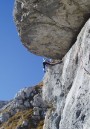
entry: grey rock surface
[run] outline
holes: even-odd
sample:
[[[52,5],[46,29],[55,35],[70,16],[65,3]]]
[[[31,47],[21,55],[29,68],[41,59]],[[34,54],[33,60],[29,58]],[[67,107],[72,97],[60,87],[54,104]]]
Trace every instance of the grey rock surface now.
[[[84,24],[90,16],[90,0],[15,0],[14,15],[15,22],[20,36],[21,40],[26,47],[33,53],[39,55],[54,58],[62,58],[67,52],[75,41],[77,36],[77,35]]]
[[[50,107],[47,112],[45,117],[44,128],[42,129],[90,129],[90,20],[88,20],[88,21],[82,29],[80,33],[77,38],[77,40],[76,42],[63,59],[62,63],[54,66],[48,66],[47,69],[46,73],[44,77],[43,97],[43,99],[47,104]]]

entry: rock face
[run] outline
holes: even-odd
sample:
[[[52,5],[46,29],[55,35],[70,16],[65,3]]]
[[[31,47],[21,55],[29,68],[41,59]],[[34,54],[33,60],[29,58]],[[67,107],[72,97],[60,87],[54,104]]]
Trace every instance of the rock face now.
[[[54,58],[62,58],[70,48],[76,39],[77,35],[79,32],[81,28],[89,17],[90,17],[90,0],[15,0],[14,18],[16,23],[21,40],[26,47],[33,53],[37,54],[38,55]]]
[[[50,108],[49,108],[45,118],[44,126],[43,129],[90,129],[90,19],[85,25],[78,36],[76,42],[63,59],[63,62],[54,66],[48,66],[47,71],[44,78],[43,97],[44,100]]]

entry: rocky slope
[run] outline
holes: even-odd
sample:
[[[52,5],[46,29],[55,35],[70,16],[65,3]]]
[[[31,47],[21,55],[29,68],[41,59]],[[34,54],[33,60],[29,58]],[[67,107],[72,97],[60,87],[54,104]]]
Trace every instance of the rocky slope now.
[[[73,43],[75,42],[77,35],[79,32],[81,28],[90,16],[90,0],[15,0],[14,18],[18,29],[19,34],[24,45],[32,52],[39,55],[54,58],[62,58],[70,48]]]
[[[32,129],[30,128],[37,129],[42,129],[44,121],[45,114],[47,109],[46,105],[43,102],[41,94],[42,92],[42,88],[43,84],[41,83],[37,85],[38,86],[32,87],[24,88],[18,92],[13,100],[11,101],[1,109],[0,114],[0,129]]]

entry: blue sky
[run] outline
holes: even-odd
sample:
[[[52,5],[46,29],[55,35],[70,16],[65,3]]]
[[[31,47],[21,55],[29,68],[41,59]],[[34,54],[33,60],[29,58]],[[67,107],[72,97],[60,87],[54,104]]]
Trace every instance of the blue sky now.
[[[43,77],[42,62],[42,57],[37,56],[32,54],[24,47],[20,41],[13,18],[13,14],[14,0],[0,0],[0,100],[9,100],[13,98],[18,91],[24,87],[32,86],[35,85],[41,81]]]

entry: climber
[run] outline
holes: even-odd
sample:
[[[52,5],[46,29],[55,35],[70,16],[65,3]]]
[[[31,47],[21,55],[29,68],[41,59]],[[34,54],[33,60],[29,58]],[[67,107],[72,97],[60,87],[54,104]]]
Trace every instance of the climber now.
[[[63,58],[62,60],[57,60],[53,59],[43,58],[43,71],[46,72],[46,66],[48,65],[53,66],[57,64],[59,64],[63,62]]]
[[[50,64],[52,60],[53,59],[43,58],[43,59],[43,71],[46,72],[46,66],[48,65],[52,65]]]

